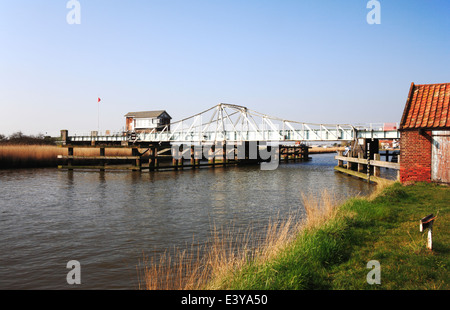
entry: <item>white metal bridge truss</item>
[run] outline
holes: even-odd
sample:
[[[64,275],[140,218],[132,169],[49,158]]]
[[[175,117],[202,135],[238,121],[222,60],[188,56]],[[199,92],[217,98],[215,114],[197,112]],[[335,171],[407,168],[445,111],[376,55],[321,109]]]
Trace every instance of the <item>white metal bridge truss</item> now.
[[[96,137],[78,136],[71,136],[72,141],[88,141],[96,140],[100,141],[127,140],[134,142],[147,142],[196,143],[255,141],[291,142],[296,141],[308,142],[313,141],[349,141],[360,138],[398,139],[400,136],[397,130],[386,131],[381,128],[370,128],[370,126],[355,126],[348,124],[315,124],[286,120],[266,115],[238,105],[221,103],[202,112],[181,120],[174,122],[158,130],[154,129],[149,132],[136,132],[130,137],[112,137],[100,136]]]

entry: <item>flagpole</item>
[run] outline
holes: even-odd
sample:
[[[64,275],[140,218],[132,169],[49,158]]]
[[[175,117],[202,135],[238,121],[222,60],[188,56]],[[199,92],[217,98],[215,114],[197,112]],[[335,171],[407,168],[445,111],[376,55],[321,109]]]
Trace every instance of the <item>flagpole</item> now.
[[[100,135],[100,128],[99,123],[100,121],[99,122],[100,116],[99,118],[99,113],[100,107],[99,109],[100,105],[100,100],[101,100],[98,96],[97,102],[98,100],[98,135]]]

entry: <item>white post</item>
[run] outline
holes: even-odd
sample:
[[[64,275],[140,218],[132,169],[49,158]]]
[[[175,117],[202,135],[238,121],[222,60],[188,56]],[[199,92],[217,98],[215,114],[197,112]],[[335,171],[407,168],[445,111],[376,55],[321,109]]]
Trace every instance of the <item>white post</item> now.
[[[426,229],[428,229],[427,240],[427,248],[430,250],[432,250],[432,229],[434,221],[436,218],[437,217],[432,214],[429,215],[421,219],[420,222],[419,231],[422,232]]]
[[[432,250],[432,228],[433,222],[431,222],[428,230],[427,243],[427,248],[430,250]]]

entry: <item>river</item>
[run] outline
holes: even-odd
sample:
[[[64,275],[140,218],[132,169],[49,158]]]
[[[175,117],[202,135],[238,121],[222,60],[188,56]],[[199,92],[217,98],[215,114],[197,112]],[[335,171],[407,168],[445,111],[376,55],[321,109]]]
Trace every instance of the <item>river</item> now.
[[[332,168],[337,164],[333,154],[314,154],[309,162],[282,164],[274,171],[261,171],[258,166],[205,168],[193,170],[155,172],[132,172],[66,171],[54,169],[30,169],[0,170],[0,289],[41,289],[45,290],[78,288],[87,289],[138,289],[137,267],[144,254],[153,255],[174,247],[182,247],[194,240],[205,240],[210,237],[212,228],[230,225],[245,229],[251,225],[262,226],[270,219],[286,216],[293,211],[302,210],[301,192],[319,195],[322,190],[326,189],[343,199],[350,196],[368,194],[374,187],[360,180],[335,172]],[[68,273],[67,262],[77,260],[81,266],[81,285],[69,285],[65,279]]]

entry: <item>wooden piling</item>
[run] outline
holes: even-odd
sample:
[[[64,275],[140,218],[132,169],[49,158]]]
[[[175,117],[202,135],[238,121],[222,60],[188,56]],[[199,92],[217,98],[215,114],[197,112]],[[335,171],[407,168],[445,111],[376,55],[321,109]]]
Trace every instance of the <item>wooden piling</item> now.
[[[154,171],[155,169],[155,157],[156,151],[155,153],[155,148],[151,147],[149,151],[149,171]]]
[[[381,176],[380,175],[380,167],[379,167],[375,165],[373,167],[373,175],[377,177]],[[380,159],[380,154],[374,154],[374,159],[375,161],[379,161]]]
[[[216,156],[215,152],[216,154],[215,144],[213,144],[210,149],[209,152],[210,152],[210,156],[209,163],[212,164],[212,167],[215,168],[216,162]]]
[[[136,169],[140,170],[142,169],[142,165],[140,155],[141,155],[138,148],[134,147],[132,149],[132,156],[137,156],[137,158],[135,160],[134,165],[136,168]]]
[[[178,165],[181,170],[185,169],[184,168],[184,155],[185,149],[184,151],[184,147],[183,145],[183,150],[178,154],[180,155],[178,161]]]
[[[100,155],[101,157],[105,157],[105,149],[104,147],[100,147]],[[106,161],[106,159],[101,159],[100,162],[100,166],[105,167]],[[102,171],[105,171],[104,167],[103,169],[99,169]]]
[[[364,165],[360,162],[358,162],[357,165],[357,170],[358,172],[362,172],[364,169]],[[364,157],[362,153],[358,153],[358,159],[363,160],[364,158]]]
[[[227,143],[223,142],[222,147],[222,158],[223,166],[226,167],[227,163],[227,153],[226,144]]]
[[[72,170],[73,158],[69,157],[71,156],[74,156],[74,151],[73,147],[69,147],[68,149],[68,153],[69,159],[68,157],[67,164],[69,168],[69,170]]]
[[[175,149],[176,148],[172,147],[172,167],[175,169],[173,170],[178,170],[178,161],[177,157],[179,156],[179,146]]]
[[[196,170],[200,167],[206,166],[214,168],[218,165],[226,166],[232,164],[237,164],[260,163],[262,159],[259,151],[260,141],[247,141],[238,145],[234,143],[228,145],[224,142],[209,146],[195,145],[181,149],[172,148],[168,145],[145,144],[143,145],[136,144],[130,145],[118,144],[98,144],[94,146],[88,144],[66,145],[68,152],[68,156],[60,155],[57,157],[66,160],[65,165],[58,166],[59,168],[72,170],[77,169],[98,169],[102,171],[113,169],[118,169],[145,170],[154,171],[171,169],[176,170],[180,170],[189,167]],[[297,161],[301,159],[308,159],[307,154],[308,148],[301,146],[282,147],[277,148],[276,156],[271,160],[277,160],[281,161],[282,155],[286,161]],[[131,155],[120,155],[106,156],[106,148],[113,148],[130,149]],[[82,148],[99,149],[97,154],[93,154],[78,156],[74,156],[74,149],[78,147]],[[75,162],[80,161],[87,162],[92,159],[92,163],[81,163],[75,167]],[[189,162],[189,151],[190,153],[190,165],[183,162],[186,158]],[[144,155],[148,164],[142,162]],[[111,164],[122,161],[125,164]],[[164,164],[160,166],[160,160],[163,160]],[[140,149],[144,149],[147,151],[141,153]],[[173,154],[166,153],[172,149]],[[210,147],[207,154],[207,147]],[[264,142],[260,145],[265,145]]]

